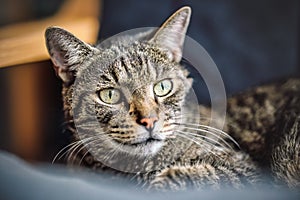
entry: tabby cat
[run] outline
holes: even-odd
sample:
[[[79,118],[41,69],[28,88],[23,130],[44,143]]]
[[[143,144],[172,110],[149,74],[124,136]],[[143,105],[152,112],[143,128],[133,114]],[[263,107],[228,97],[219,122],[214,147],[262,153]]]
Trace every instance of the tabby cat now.
[[[74,142],[68,146],[67,162],[72,166],[81,165],[115,177],[127,177],[140,183],[143,187],[164,190],[173,190],[234,187],[241,188],[260,185],[265,174],[271,175],[273,184],[282,184],[297,188],[300,180],[300,144],[299,140],[300,120],[300,79],[296,78],[258,87],[228,99],[227,123],[223,131],[210,126],[199,118],[210,112],[210,108],[199,105],[200,115],[192,111],[198,110],[198,105],[192,105],[186,98],[193,84],[189,73],[181,63],[183,46],[191,12],[190,7],[184,7],[175,12],[158,30],[142,32],[132,35],[116,37],[108,42],[94,47],[81,41],[70,33],[58,27],[49,27],[45,34],[47,47],[57,74],[63,82],[62,96],[67,127],[74,135]]]

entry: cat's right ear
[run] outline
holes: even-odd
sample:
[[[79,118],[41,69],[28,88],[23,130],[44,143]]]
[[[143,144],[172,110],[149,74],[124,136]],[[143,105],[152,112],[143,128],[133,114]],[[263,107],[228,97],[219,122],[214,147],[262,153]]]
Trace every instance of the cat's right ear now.
[[[171,59],[179,63],[182,58],[182,53],[185,36],[189,24],[191,13],[191,8],[187,6],[185,6],[176,11],[173,15],[168,18],[158,30],[150,41],[155,43],[159,45],[168,50],[171,54]]]
[[[64,83],[68,85],[72,83],[75,79],[76,73],[79,69],[80,65],[87,59],[94,54],[96,54],[99,50],[85,43],[74,36],[74,35],[63,29],[58,27],[48,27],[45,33],[46,45],[57,75],[61,78]]]

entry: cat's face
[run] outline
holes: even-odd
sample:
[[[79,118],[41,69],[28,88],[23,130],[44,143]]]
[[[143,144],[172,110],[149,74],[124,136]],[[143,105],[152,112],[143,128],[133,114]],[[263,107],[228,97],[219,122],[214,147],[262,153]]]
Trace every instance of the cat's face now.
[[[114,42],[104,49],[100,47],[94,48],[84,43],[69,33],[59,28],[49,28],[46,33],[47,46],[57,73],[64,82],[65,108],[68,116],[73,117],[73,105],[82,101],[77,98],[73,98],[73,91],[77,89],[75,78],[83,80],[84,84],[77,90],[84,90],[83,87],[92,92],[87,104],[93,105],[94,113],[98,123],[89,128],[95,130],[101,127],[101,136],[110,141],[109,145],[120,146],[119,150],[131,154],[137,154],[141,156],[153,155],[160,150],[167,140],[173,137],[173,133],[180,120],[182,108],[186,94],[191,86],[191,80],[187,78],[188,74],[179,63],[181,59],[183,42],[190,15],[190,9],[186,7],[179,10],[167,20],[151,39],[142,39],[132,35],[133,42],[126,42],[126,37],[118,39],[125,42]],[[81,112],[81,117],[86,119],[87,112]],[[85,138],[88,138],[89,131],[85,131]]]
[[[143,155],[154,154],[163,146],[164,142],[167,138],[172,136],[174,128],[176,127],[175,123],[180,121],[181,109],[185,95],[191,85],[191,81],[186,78],[187,74],[178,63],[172,62],[168,59],[167,54],[157,47],[146,44],[130,45],[130,50],[111,63],[99,76],[99,80],[95,92],[94,101],[96,102],[95,109],[98,121],[103,128],[105,133],[115,142],[123,144],[122,149],[127,152],[138,152]],[[160,56],[160,60],[156,59]]]

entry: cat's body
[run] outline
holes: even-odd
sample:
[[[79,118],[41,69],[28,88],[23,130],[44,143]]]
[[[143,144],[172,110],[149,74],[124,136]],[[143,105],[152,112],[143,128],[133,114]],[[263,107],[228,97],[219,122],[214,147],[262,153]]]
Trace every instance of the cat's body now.
[[[228,131],[239,143],[242,149],[251,155],[251,156],[259,165],[267,173],[275,178],[278,184],[287,184],[291,187],[299,187],[300,173],[300,78],[291,78],[287,80],[283,80],[259,86],[228,99],[227,116]]]
[[[224,132],[200,123],[196,114],[189,110],[185,97],[191,87],[192,81],[188,76],[188,72],[179,63],[182,56],[182,47],[190,16],[190,8],[184,7],[169,18],[158,31],[151,33],[141,33],[135,36],[121,37],[96,48],[89,46],[62,29],[50,28],[46,31],[47,46],[58,75],[64,82],[63,88],[64,110],[69,129],[74,135],[75,142],[69,153],[68,164],[81,165],[116,176],[129,176],[145,186],[158,189],[184,189],[189,187],[200,188],[214,188],[227,187],[242,188],[249,185],[255,186],[261,182],[262,169],[270,169],[276,179],[295,187],[299,186],[299,103],[300,80],[295,79],[280,85],[263,86],[228,100],[228,114],[226,131],[232,135],[241,145],[241,149],[236,148],[235,141]],[[208,108],[202,107],[201,117],[210,112]],[[268,140],[272,135],[277,135],[278,139]],[[289,159],[283,158],[282,154],[288,154]],[[288,120],[282,127],[281,120]],[[274,94],[273,90],[280,91]],[[286,147],[287,143],[292,145]]]

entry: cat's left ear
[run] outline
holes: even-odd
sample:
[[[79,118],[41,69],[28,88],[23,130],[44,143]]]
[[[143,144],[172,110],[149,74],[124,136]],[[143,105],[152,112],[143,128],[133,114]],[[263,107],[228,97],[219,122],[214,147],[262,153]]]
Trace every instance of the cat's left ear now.
[[[179,63],[182,57],[182,51],[185,38],[185,35],[188,27],[191,14],[191,8],[187,6],[185,6],[180,9],[174,13],[171,17],[168,18],[165,22],[158,30],[150,41],[161,46],[171,52],[172,60]]]

